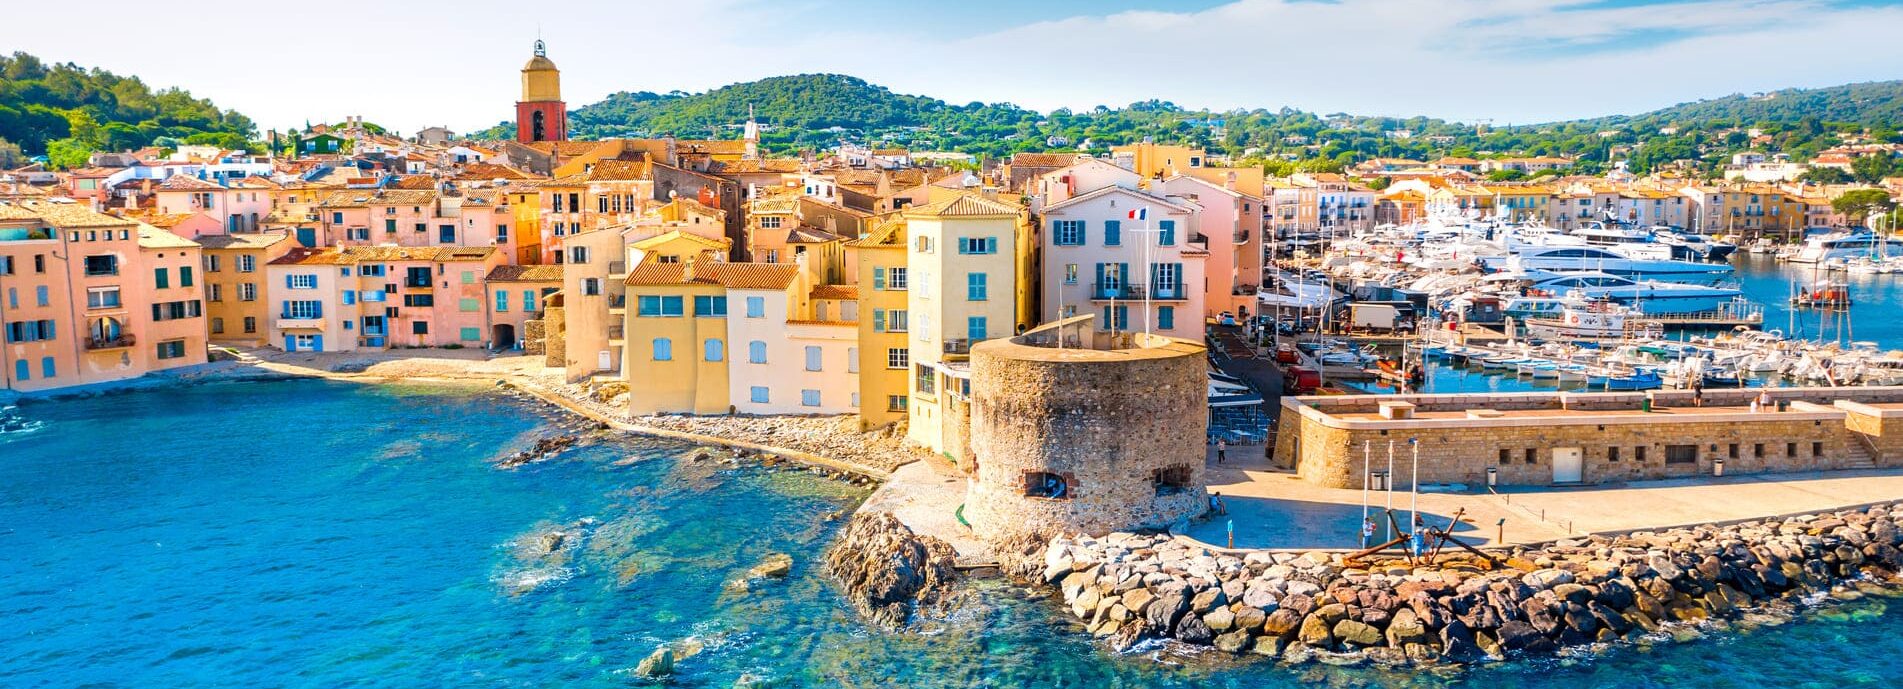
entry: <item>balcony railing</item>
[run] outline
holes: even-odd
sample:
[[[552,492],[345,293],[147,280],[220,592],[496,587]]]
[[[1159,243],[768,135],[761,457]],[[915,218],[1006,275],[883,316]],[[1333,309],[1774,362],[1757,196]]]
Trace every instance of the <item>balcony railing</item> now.
[[[84,343],[87,350],[104,350],[128,348],[136,345],[136,338],[131,334],[125,332],[113,337],[88,337]]]
[[[50,230],[31,228],[0,228],[0,242],[29,241],[37,241],[50,240],[54,238]]]
[[[626,261],[611,261],[608,265],[608,273],[612,276],[621,276],[627,273]]]
[[[609,341],[621,341],[625,339],[625,326],[610,326],[607,331]]]
[[[1154,300],[1182,300],[1187,298],[1186,292],[1181,284],[1158,285],[1153,290],[1141,284],[1093,283],[1090,298],[1091,300],[1141,300],[1147,298]]]
[[[608,295],[607,300],[610,309],[626,309],[626,294],[620,294],[618,295]]]
[[[281,330],[314,329],[323,329],[326,321],[321,317],[302,317],[280,316],[276,321],[276,327]]]
[[[433,282],[428,278],[419,279],[407,276],[403,282],[403,286],[409,288],[430,288]]]
[[[968,339],[949,339],[943,341],[943,353],[949,355],[964,355],[969,354],[972,342]]]

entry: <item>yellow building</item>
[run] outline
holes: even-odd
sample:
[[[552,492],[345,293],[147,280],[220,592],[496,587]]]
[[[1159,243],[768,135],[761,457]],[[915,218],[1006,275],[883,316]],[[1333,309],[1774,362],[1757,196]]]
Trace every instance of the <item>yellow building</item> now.
[[[1122,165],[1126,158],[1131,164],[1127,167],[1146,179],[1161,179],[1183,174],[1192,174],[1193,169],[1204,167],[1207,157],[1203,149],[1143,142],[1124,146],[1116,146],[1111,149],[1112,160]]]
[[[866,237],[846,243],[849,262],[857,267],[859,382],[862,426],[866,428],[884,426],[906,418],[909,403],[908,374],[910,367],[908,297],[905,282],[893,282],[892,276],[904,273],[907,265],[906,220],[895,213],[878,225]]]
[[[197,240],[202,247],[205,300],[209,338],[213,343],[258,346],[267,344],[270,309],[265,296],[268,288],[264,266],[290,252],[297,244],[287,232],[268,232],[205,236]]]
[[[1535,184],[1525,185],[1483,185],[1479,188],[1491,195],[1491,207],[1511,221],[1536,220],[1543,221],[1548,217],[1550,203],[1554,195],[1554,189],[1548,186]]]
[[[729,409],[727,326],[728,304],[725,286],[720,279],[722,264],[692,260],[678,263],[648,262],[634,268],[624,282],[630,306],[626,316],[627,346],[624,356],[624,375],[629,388],[629,412],[639,415],[661,413],[725,414]]]

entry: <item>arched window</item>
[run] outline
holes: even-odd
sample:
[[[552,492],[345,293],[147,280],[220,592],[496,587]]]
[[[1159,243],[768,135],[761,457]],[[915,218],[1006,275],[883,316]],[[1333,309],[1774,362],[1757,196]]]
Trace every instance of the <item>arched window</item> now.
[[[667,338],[655,338],[653,341],[653,359],[656,361],[672,361],[672,356],[671,339]]]
[[[762,341],[755,341],[749,343],[748,347],[749,359],[749,363],[762,364],[767,362],[766,344]]]
[[[722,341],[717,339],[708,339],[704,341],[704,357],[706,361],[713,362],[721,362],[724,358],[724,346]]]
[[[546,140],[545,112],[538,110],[531,114],[532,132],[532,141],[542,141]]]

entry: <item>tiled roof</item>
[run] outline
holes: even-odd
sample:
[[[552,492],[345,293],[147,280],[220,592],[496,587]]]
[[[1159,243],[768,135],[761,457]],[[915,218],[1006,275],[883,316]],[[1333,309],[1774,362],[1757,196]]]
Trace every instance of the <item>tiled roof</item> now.
[[[202,237],[196,240],[205,250],[217,250],[232,249],[241,250],[266,248],[290,239],[289,233],[270,232],[268,233],[244,233],[225,235],[214,235]]]
[[[485,279],[489,282],[561,282],[564,275],[564,267],[561,263],[550,265],[507,265],[494,267]]]
[[[715,239],[675,230],[634,242],[629,245],[636,249],[647,250],[674,241],[683,239],[697,243],[712,250],[726,251],[730,246],[732,242],[725,238]]]
[[[143,223],[139,225],[138,240],[138,245],[142,248],[164,249],[173,248],[191,248],[200,247],[199,243],[184,238],[164,229]]]
[[[789,231],[786,239],[786,243],[820,243],[838,241],[843,240],[842,236],[822,229],[804,226],[794,227]]]
[[[517,180],[531,179],[533,176],[511,167],[489,163],[471,163],[466,165],[458,176],[459,179],[467,179],[492,180],[496,179]]]
[[[1078,161],[1078,154],[1028,153],[1015,153],[1008,163],[1013,166],[1058,168],[1068,166]]]
[[[157,187],[162,191],[217,191],[226,190],[225,186],[206,180],[199,179],[189,175],[177,174],[169,177]]]
[[[96,212],[78,204],[29,201],[21,205],[52,226],[62,228],[117,227],[135,225],[134,221]]]
[[[907,215],[915,217],[979,217],[1016,216],[1020,209],[1013,205],[989,199],[982,196],[967,193],[927,205],[908,209]]]
[[[733,139],[735,140],[676,140],[676,150],[680,153],[701,153],[739,155],[745,152],[745,144],[744,140]]]
[[[697,262],[688,263],[645,263],[635,267],[624,282],[630,286],[649,286],[695,284],[716,284],[733,289],[785,289],[796,278],[799,267],[789,264]],[[691,266],[694,270],[690,278],[687,271]]]
[[[650,179],[649,166],[643,161],[601,160],[593,163],[586,175],[587,181],[629,181]]]
[[[855,287],[843,285],[820,285],[813,288],[810,297],[814,299],[849,300],[858,300],[858,291]]]
[[[295,247],[284,255],[271,261],[267,265],[329,265],[346,264],[354,262],[345,259],[336,247],[325,248]]]
[[[198,214],[189,213],[169,214],[156,213],[141,214],[136,219],[150,225],[162,228],[173,228]]]
[[[400,177],[388,188],[403,190],[430,190],[435,188],[437,182],[432,175],[407,175]]]

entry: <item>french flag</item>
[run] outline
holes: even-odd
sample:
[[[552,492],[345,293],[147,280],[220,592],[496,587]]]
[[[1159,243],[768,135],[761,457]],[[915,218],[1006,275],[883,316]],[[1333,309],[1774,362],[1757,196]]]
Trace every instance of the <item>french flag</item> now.
[[[1134,220],[1147,220],[1147,207],[1143,207],[1130,210],[1127,214],[1129,219]]]

